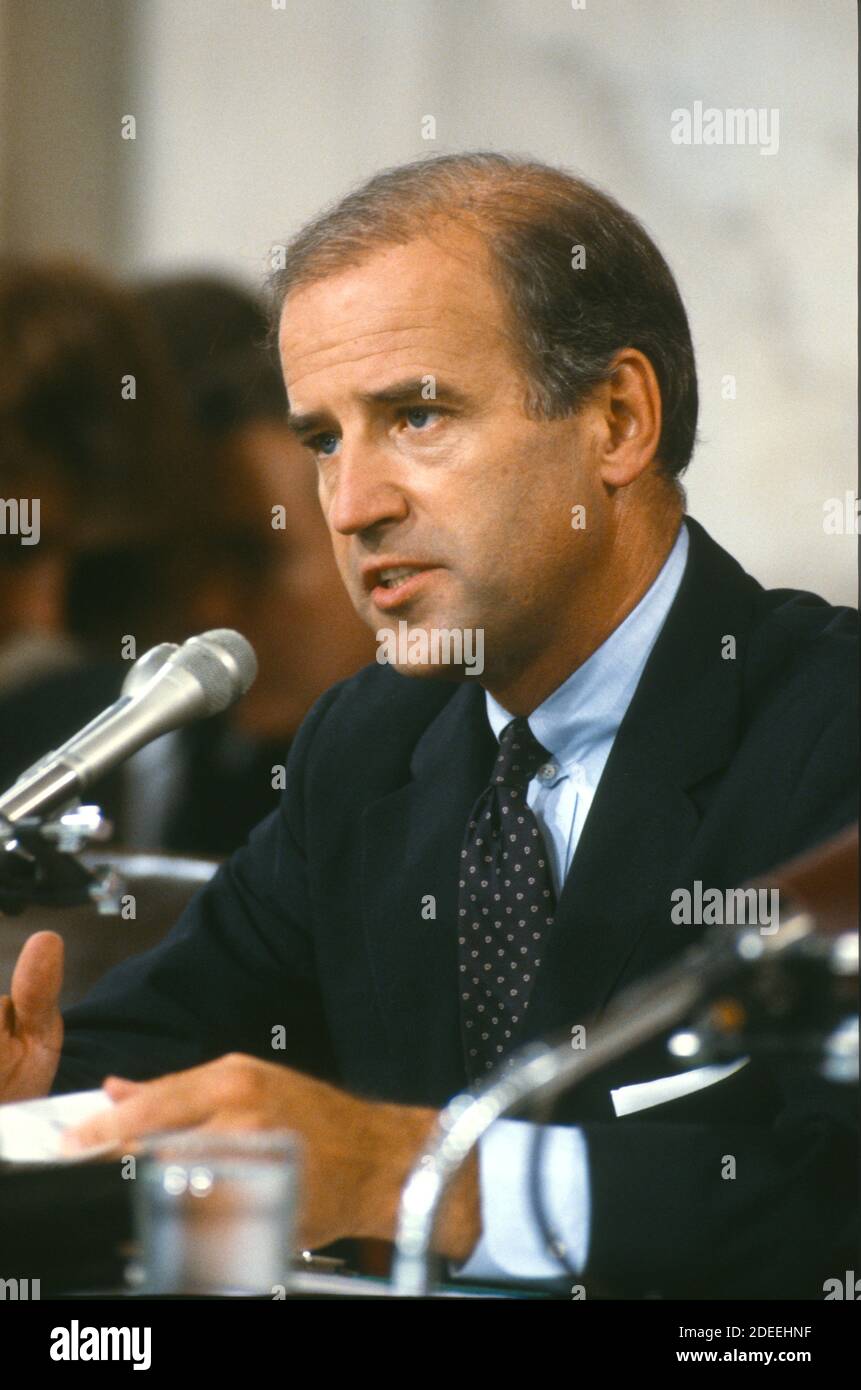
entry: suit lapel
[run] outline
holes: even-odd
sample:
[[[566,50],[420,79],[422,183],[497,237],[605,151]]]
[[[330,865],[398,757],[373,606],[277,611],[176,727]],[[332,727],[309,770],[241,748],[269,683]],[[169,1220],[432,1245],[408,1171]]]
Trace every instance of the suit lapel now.
[[[695,788],[731,760],[738,738],[742,653],[750,625],[755,583],[690,519],[690,553],[683,581],[616,738],[559,901],[556,919],[531,999],[523,1040],[564,1031],[601,1013],[645,932],[653,932],[650,954],[656,961],[676,952],[681,944],[670,926],[670,892],[682,882],[682,867],[700,822]],[[736,640],[736,658],[726,658],[728,635]]]
[[[363,909],[365,937],[399,1099],[441,1104],[466,1083],[460,1046],[457,939],[458,873],[463,837],[469,813],[488,780],[498,747],[487,720],[483,689],[472,682],[462,685],[417,742],[411,764],[411,782],[367,807],[363,819]]]

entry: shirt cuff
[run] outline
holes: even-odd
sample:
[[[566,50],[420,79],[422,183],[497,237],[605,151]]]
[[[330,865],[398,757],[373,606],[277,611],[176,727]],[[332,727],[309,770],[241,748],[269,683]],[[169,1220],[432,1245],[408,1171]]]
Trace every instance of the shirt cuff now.
[[[482,1236],[465,1264],[448,1267],[452,1278],[498,1282],[559,1281],[566,1273],[549,1249],[532,1213],[529,1178],[536,1125],[522,1121],[498,1120],[487,1131],[479,1142],[480,1197],[483,1227]],[[585,1136],[577,1127],[547,1125],[541,1152],[540,1191],[548,1228],[564,1246],[568,1264],[576,1271],[584,1269],[588,1253],[590,1214],[588,1153]]]

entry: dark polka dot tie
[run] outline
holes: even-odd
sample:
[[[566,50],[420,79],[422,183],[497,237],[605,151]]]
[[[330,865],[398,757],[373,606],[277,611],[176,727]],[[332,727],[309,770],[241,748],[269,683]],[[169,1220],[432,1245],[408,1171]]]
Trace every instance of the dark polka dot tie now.
[[[469,818],[460,860],[458,925],[460,1010],[465,1061],[470,1080],[480,1079],[514,1049],[541,957],[543,942],[554,921],[555,897],[547,852],[537,821],[526,801],[526,788],[533,775],[551,756],[534,737],[525,718],[513,719],[501,733],[499,752],[488,788],[481,794]]]

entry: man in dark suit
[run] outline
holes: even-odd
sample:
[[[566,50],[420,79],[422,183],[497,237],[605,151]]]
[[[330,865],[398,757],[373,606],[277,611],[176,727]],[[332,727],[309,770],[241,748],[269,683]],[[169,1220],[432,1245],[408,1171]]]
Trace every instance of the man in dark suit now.
[[[372,666],[320,698],[293,744],[282,806],[259,826],[154,952],[117,968],[62,1024],[52,1004],[61,967],[56,937],[32,938],[20,960],[0,1040],[0,1083],[7,1098],[106,1083],[116,1108],[80,1128],[79,1142],[128,1144],[151,1129],[206,1124],[296,1127],[307,1142],[302,1239],[316,1245],[347,1235],[391,1237],[400,1189],[443,1102],[534,1037],[592,1023],[622,988],[684,951],[702,928],[673,918],[674,894],[696,883],[728,891],[854,820],[854,627],[851,615],[805,593],[764,590],[685,513],[678,477],[694,446],[697,383],[685,313],[666,263],[636,221],[597,190],[556,171],[495,156],[455,156],[383,174],[294,239],[279,283],[281,352],[294,430],[318,458],[321,501],[346,587],[398,667]],[[655,1046],[572,1094],[552,1125],[548,1204],[572,1265],[601,1286],[635,1294],[817,1295],[852,1218],[851,1133],[826,1087],[812,1081],[788,1094],[768,1068],[743,1058],[716,1083],[626,1116],[625,1086],[667,1076],[667,1055]],[[523,1123],[501,1121],[448,1196],[436,1243],[463,1276],[551,1280],[560,1272],[527,1213]],[[449,667],[432,640],[444,633],[465,639]],[[465,658],[467,633],[483,657],[478,678]]]

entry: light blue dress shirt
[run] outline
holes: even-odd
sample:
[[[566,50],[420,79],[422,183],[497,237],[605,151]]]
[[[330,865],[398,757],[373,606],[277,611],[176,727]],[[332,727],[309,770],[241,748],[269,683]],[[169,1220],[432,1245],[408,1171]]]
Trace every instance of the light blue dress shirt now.
[[[527,801],[538,821],[548,849],[557,895],[567,876],[609,754],[651,652],[681,584],[688,554],[688,533],[684,522],[665,564],[640,602],[597,650],[529,716],[530,731],[552,756],[527,786]],[[557,1281],[564,1271],[549,1251],[535,1222],[529,1199],[529,1161],[535,1126],[521,1121],[497,1120],[479,1143],[479,1160],[483,1235],[466,1263],[450,1272],[456,1277],[494,1282]],[[590,1201],[588,1154],[583,1131],[572,1126],[548,1126],[542,1156],[541,1190],[549,1226],[565,1244],[568,1262],[579,1271],[585,1267],[589,1245]],[[513,717],[486,691],[488,720],[497,738]]]

